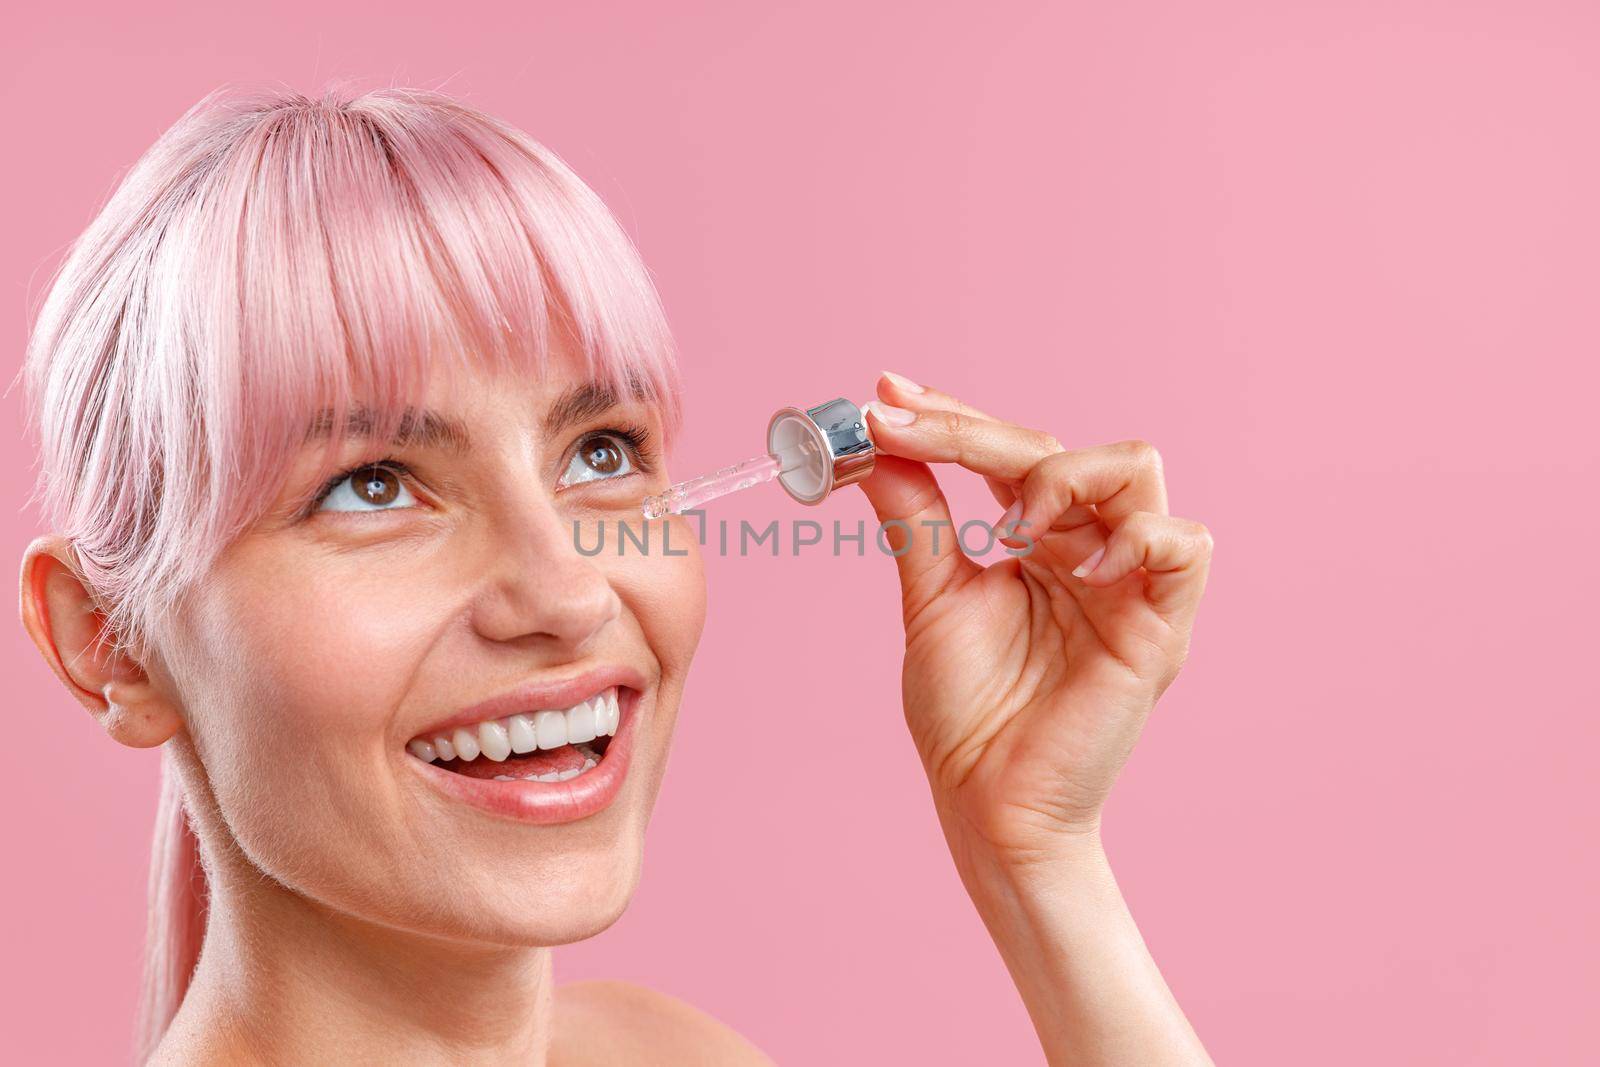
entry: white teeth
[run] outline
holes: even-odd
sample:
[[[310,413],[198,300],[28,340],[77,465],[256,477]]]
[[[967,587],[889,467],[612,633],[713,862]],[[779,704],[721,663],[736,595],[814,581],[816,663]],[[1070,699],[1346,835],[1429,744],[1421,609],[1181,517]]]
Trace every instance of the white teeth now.
[[[521,754],[533,751],[538,748],[537,736],[533,726],[532,716],[525,714],[517,714],[508,718],[508,734],[512,751]]]
[[[621,724],[617,689],[612,687],[594,697],[563,711],[549,710],[531,711],[469,725],[429,738],[415,738],[407,744],[408,753],[425,762],[476,759],[480,754],[495,762],[504,762],[512,753],[523,754],[540,749],[558,748],[566,744],[582,745],[602,736],[614,736]]]
[[[586,760],[582,767],[560,772],[550,772],[544,775],[528,776],[520,778],[512,775],[496,775],[493,780],[502,781],[530,781],[551,782],[569,779],[587,771],[597,765],[597,761],[591,758]]]
[[[482,754],[492,760],[498,762],[504,761],[511,753],[511,747],[507,727],[497,720],[491,720],[480,724],[478,731],[478,738]]]
[[[566,728],[567,742],[574,744],[593,740],[596,735],[596,713],[591,702],[582,702],[566,713]],[[602,697],[594,702],[604,708],[605,703]]]
[[[452,734],[451,741],[458,757],[463,760],[469,761],[476,758],[480,753],[480,748],[476,732],[465,728],[459,728]]]
[[[540,749],[557,748],[567,743],[567,720],[566,713],[555,711],[540,711],[535,718],[535,725]]]

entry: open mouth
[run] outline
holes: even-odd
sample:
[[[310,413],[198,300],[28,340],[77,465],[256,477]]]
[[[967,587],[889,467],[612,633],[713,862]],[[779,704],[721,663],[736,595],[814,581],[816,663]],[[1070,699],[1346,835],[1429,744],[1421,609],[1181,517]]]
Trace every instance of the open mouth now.
[[[611,686],[590,698],[564,709],[533,710],[465,725],[434,735],[413,738],[406,746],[412,756],[441,769],[472,778],[505,781],[559,782],[582,776],[600,764],[620,725],[619,687]]]

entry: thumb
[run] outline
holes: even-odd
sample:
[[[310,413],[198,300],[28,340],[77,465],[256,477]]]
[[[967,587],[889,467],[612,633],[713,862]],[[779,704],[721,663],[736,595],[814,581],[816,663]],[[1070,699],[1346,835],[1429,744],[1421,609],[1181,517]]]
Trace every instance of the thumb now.
[[[872,474],[859,483],[877,515],[881,530],[880,536],[895,556],[901,585],[905,618],[910,620],[974,563],[959,548],[948,504],[929,464],[879,452]]]

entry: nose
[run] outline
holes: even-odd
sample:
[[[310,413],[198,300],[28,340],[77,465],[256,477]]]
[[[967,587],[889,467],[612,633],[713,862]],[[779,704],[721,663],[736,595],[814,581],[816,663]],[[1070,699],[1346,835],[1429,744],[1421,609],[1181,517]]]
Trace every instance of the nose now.
[[[549,501],[541,501],[507,514],[494,529],[488,551],[488,581],[474,611],[476,629],[486,638],[502,642],[529,642],[548,646],[565,656],[581,655],[596,636],[621,615],[621,599],[593,558],[579,553],[572,522],[561,515]]]

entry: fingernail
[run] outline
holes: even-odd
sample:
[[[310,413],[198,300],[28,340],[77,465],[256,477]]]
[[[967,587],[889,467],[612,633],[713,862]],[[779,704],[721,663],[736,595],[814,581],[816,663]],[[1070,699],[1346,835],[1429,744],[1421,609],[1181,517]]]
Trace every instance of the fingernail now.
[[[900,374],[885,370],[881,373],[885,379],[904,390],[914,393],[920,393],[925,392],[924,387]]]
[[[1000,537],[1011,537],[1016,536],[1010,532],[1010,528],[1021,516],[1023,508],[1023,501],[1019,497],[1004,513],[998,521],[996,528]]]
[[[1074,576],[1081,578],[1086,577],[1099,564],[1105,553],[1105,546],[1102,546],[1072,571]]]
[[[869,409],[875,413],[879,419],[890,425],[897,426],[905,426],[913,422],[916,417],[916,412],[886,404],[881,401],[875,400],[869,403]]]

